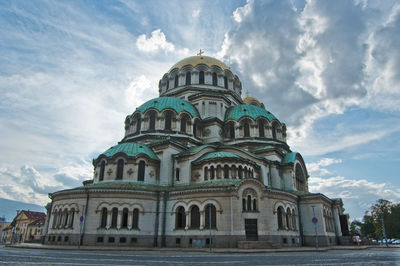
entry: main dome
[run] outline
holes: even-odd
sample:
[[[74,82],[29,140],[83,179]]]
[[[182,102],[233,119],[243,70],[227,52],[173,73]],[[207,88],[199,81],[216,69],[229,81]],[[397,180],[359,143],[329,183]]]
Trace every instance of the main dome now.
[[[207,56],[193,56],[185,58],[181,60],[171,67],[168,73],[175,69],[180,69],[185,66],[188,65],[195,66],[201,64],[203,64],[209,66],[209,67],[216,66],[220,67],[223,70],[231,70],[226,64],[219,60],[215,58]]]

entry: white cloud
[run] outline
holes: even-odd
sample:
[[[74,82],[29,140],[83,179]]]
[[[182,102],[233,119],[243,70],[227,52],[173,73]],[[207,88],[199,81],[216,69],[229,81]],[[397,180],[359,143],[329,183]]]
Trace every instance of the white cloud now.
[[[310,192],[322,193],[331,198],[342,198],[344,202],[344,207],[349,211],[351,211],[353,218],[361,218],[368,209],[379,199],[383,198],[395,202],[400,201],[400,189],[393,188],[390,183],[376,183],[363,179],[355,180],[357,179],[350,179],[340,176],[327,178],[312,177],[308,180]]]
[[[164,33],[159,29],[152,31],[150,39],[149,37],[148,39],[145,34],[140,35],[137,39],[136,44],[137,48],[141,51],[148,52],[154,52],[159,50],[163,50],[167,52],[171,52],[175,50],[175,46],[171,43],[167,41]]]
[[[313,163],[307,163],[307,169],[310,176],[325,176],[331,174],[331,172],[325,168],[325,167],[329,166],[333,164],[338,164],[342,162],[342,160],[341,159],[329,158],[323,158],[317,162]]]

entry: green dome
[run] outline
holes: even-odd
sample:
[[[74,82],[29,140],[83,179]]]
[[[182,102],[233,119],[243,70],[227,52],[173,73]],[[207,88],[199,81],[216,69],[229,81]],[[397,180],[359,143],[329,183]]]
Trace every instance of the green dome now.
[[[243,159],[242,157],[236,154],[230,152],[226,152],[223,151],[219,152],[210,152],[205,154],[196,160],[195,159],[194,163],[198,163],[205,160],[211,159],[226,158],[230,158]]]
[[[148,101],[136,109],[136,111],[143,113],[152,108],[157,109],[155,110],[161,111],[165,109],[171,109],[175,110],[178,114],[183,111],[185,111],[189,113],[194,117],[200,117],[198,111],[191,103],[176,97],[160,97]]]
[[[260,107],[253,105],[248,105],[245,104],[241,105],[237,105],[229,108],[226,112],[225,117],[225,121],[233,120],[237,121],[241,119],[243,117],[249,117],[255,120],[260,117],[264,117],[270,121],[275,120],[279,121],[273,114],[266,110]]]
[[[109,158],[110,158],[117,154],[118,153],[123,153],[129,157],[135,157],[141,154],[147,155],[150,158],[155,160],[159,160],[158,156],[153,152],[154,151],[145,145],[146,144],[141,143],[128,142],[124,143],[121,143],[117,145],[110,148],[99,156],[103,155]]]

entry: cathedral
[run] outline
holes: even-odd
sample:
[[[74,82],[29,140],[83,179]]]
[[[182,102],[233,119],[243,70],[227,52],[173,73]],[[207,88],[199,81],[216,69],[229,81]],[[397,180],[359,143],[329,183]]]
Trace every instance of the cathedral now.
[[[176,63],[164,74],[159,82],[159,97],[147,101],[127,116],[124,122],[125,133],[122,140],[93,159],[94,173],[92,179],[83,182],[83,186],[50,193],[51,202],[47,206],[46,236],[44,240],[45,244],[64,245],[163,247],[263,248],[314,245],[316,241],[323,246],[342,244],[344,237],[348,232],[347,216],[343,214],[343,202],[339,199],[331,199],[322,194],[308,192],[308,175],[305,163],[300,153],[291,150],[286,141],[287,131],[286,125],[265,108],[264,104],[254,97],[241,98],[242,84],[240,80],[225,63],[212,57],[205,56],[201,54],[189,57]]]

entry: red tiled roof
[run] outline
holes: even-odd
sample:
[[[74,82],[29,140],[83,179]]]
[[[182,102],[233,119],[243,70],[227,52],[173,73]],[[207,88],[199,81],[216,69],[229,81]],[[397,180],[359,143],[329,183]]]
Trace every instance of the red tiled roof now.
[[[42,212],[39,212],[22,210],[22,211],[29,219],[33,219],[43,221],[44,224],[46,218],[46,214]]]

